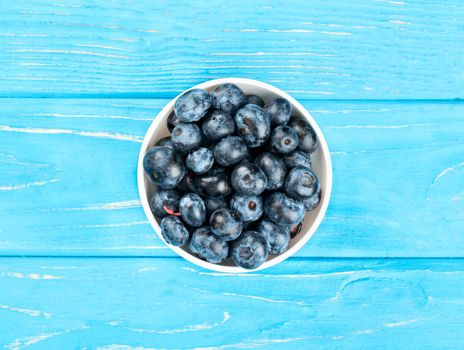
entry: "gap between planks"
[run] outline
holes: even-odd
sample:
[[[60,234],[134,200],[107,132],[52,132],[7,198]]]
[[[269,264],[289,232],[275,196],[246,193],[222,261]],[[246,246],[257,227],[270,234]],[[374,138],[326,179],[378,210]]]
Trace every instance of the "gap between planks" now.
[[[171,99],[177,96],[181,92],[175,91],[177,92],[145,92],[127,93],[123,92],[119,93],[38,93],[23,93],[19,92],[10,94],[0,92],[0,99],[12,99],[16,98],[21,99],[102,99],[142,99]],[[298,101],[331,102],[342,102],[365,103],[464,103],[464,98],[434,99],[413,99],[409,98],[403,99],[349,99],[325,98],[298,97],[295,93],[293,95]],[[291,90],[287,91],[292,95]]]
[[[162,256],[140,255],[55,255],[51,254],[47,255],[21,254],[0,254],[0,259],[41,259],[45,258],[58,259],[142,259],[163,260],[167,259],[174,260],[184,259],[179,256]],[[325,261],[329,262],[340,261],[381,261],[379,260],[388,261],[439,261],[464,260],[464,257],[419,257],[412,256],[410,257],[397,257],[393,256],[387,257],[331,257],[323,256],[319,257],[289,257],[286,261]]]

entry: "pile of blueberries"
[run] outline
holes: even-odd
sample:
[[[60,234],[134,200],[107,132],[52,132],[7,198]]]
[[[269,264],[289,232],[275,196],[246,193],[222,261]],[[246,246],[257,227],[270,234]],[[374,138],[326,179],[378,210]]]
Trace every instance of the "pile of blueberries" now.
[[[168,117],[167,126],[172,136],[163,138],[145,154],[143,164],[146,175],[154,187],[154,193],[150,201],[150,207],[154,215],[161,220],[161,233],[168,243],[175,246],[188,245],[189,250],[200,258],[212,263],[219,263],[230,256],[238,266],[248,269],[255,269],[267,260],[269,254],[280,254],[288,248],[289,241],[299,233],[305,213],[316,208],[320,202],[321,190],[317,176],[311,169],[311,155],[319,145],[314,130],[304,119],[292,115],[292,106],[286,99],[278,98],[265,102],[257,95],[245,95],[241,89],[233,84],[227,83],[219,86],[209,93],[202,89],[193,89],[185,92],[176,100],[173,113]]]

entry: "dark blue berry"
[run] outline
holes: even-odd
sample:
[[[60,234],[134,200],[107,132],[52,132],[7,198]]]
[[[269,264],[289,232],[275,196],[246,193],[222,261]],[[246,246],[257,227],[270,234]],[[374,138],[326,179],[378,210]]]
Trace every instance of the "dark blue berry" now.
[[[189,238],[189,233],[188,231],[181,222],[178,217],[174,216],[167,216],[161,220],[161,224],[160,225],[161,229],[161,233],[165,240],[170,244],[176,246],[181,246],[187,242]]]
[[[236,127],[239,135],[243,137],[250,148],[259,147],[265,143],[269,137],[270,133],[270,119],[268,113],[258,106],[253,104],[247,104],[238,110],[235,116]]]
[[[235,239],[241,234],[242,230],[242,222],[236,213],[228,209],[222,208],[224,209],[219,209],[212,213],[209,221],[212,232],[226,241],[230,241]]]
[[[303,200],[303,203],[306,211],[310,211],[315,209],[319,204],[321,199],[321,192],[320,187],[318,187],[318,191],[315,194],[308,198]]]
[[[280,192],[274,192],[265,199],[264,204],[264,210],[267,215],[274,223],[282,225],[292,225],[300,222],[303,220],[305,212],[303,203],[300,201],[291,199],[284,194]]]
[[[200,174],[205,173],[210,170],[213,165],[214,161],[214,157],[212,151],[207,148],[199,148],[194,150],[187,156],[186,163],[187,168],[196,173]]]
[[[240,137],[236,136],[227,136],[214,146],[213,152],[215,160],[217,163],[223,166],[229,166],[234,165],[238,163],[246,157],[248,153],[246,144],[244,140]]]
[[[309,154],[313,153],[317,148],[318,144],[317,137],[313,129],[308,122],[300,118],[296,117],[292,117],[289,121],[288,125],[296,131],[298,135],[299,139],[298,149],[305,152]]]
[[[269,220],[262,220],[257,229],[257,233],[265,239],[268,244],[269,254],[279,254],[287,250],[290,239],[290,232],[288,227],[284,225],[278,225],[274,223]]]
[[[161,146],[168,147],[174,149],[173,146],[172,142],[170,137],[165,137],[161,139],[154,145],[157,146]]]
[[[144,157],[143,162],[144,170],[149,180],[155,185],[162,189],[171,189],[175,187],[180,183],[186,172],[184,165],[180,156],[172,149],[167,147],[156,146],[148,149],[148,150]]]
[[[253,231],[246,231],[238,238],[232,243],[232,257],[235,263],[239,266],[246,269],[256,269],[266,261],[269,253],[267,243],[264,238],[260,236],[257,232]]]
[[[229,247],[228,242],[219,237],[212,233],[209,227],[201,227],[194,231],[191,238],[189,245],[189,249],[195,254],[204,259],[212,263],[219,263],[225,259],[229,254]]]
[[[309,168],[311,168],[311,164],[312,166],[310,155],[302,151],[296,150],[288,154],[283,155],[283,158],[285,162],[285,164],[289,169],[297,166],[301,166]]]
[[[262,193],[266,188],[267,182],[267,178],[264,172],[257,166],[253,164],[249,163],[244,163],[236,166],[232,173],[231,178],[231,183],[236,192],[240,194],[249,195],[258,195]]]
[[[264,106],[264,102],[261,97],[260,97],[256,95],[246,95],[246,100],[245,98],[246,104],[253,104],[257,105],[262,108]]]
[[[244,100],[245,100],[245,96],[240,88],[235,85],[230,83],[226,83],[218,86],[210,93],[212,97],[212,106],[216,109],[222,110],[225,112],[232,114],[236,111],[238,107],[242,105]]]
[[[270,139],[270,143],[273,150],[279,153],[284,154],[292,152],[298,145],[299,140],[296,131],[291,128],[287,126],[278,126],[272,131]]]
[[[215,197],[217,198],[211,197],[205,197],[204,200],[206,207],[208,215],[210,215],[215,211],[219,209],[225,208],[229,208],[229,204],[230,200],[226,197]]]
[[[292,107],[289,101],[283,98],[278,98],[273,100],[272,100],[267,103],[264,108],[269,114],[271,121],[272,126],[280,125],[286,125],[289,120],[291,115]]]
[[[272,153],[266,152],[262,153],[255,158],[255,163],[265,174],[267,178],[267,183],[266,190],[274,190],[278,189],[282,187],[284,183],[286,174],[286,168],[284,163],[282,159],[274,154]]]
[[[172,132],[171,139],[175,150],[183,154],[187,154],[192,150],[200,145],[202,141],[202,136],[201,132],[199,128],[196,124],[190,123],[181,123],[176,126]]]
[[[299,166],[290,170],[286,178],[285,183],[285,190],[288,196],[297,199],[301,200],[309,198],[319,191],[319,187],[320,187],[318,179],[314,172],[311,169]]]
[[[214,141],[218,140],[229,135],[233,134],[235,130],[235,123],[233,117],[229,113],[219,110],[215,110],[208,114],[204,119],[202,126],[202,130],[207,139]]]
[[[242,221],[255,221],[261,217],[263,213],[263,205],[261,196],[253,195],[241,195],[236,193],[232,196],[230,204],[230,208],[236,212],[239,216]]]
[[[211,96],[205,90],[201,89],[192,89],[182,94],[176,101],[174,106],[174,110],[176,115],[181,121],[186,122],[192,122],[197,121],[204,117],[211,106],[212,100]]]
[[[179,208],[179,204],[180,198],[179,194],[174,190],[155,190],[149,204],[152,212],[159,218],[163,218],[170,214],[174,212],[178,212]]]
[[[179,184],[177,188],[179,192],[183,194],[188,193],[198,193],[198,189],[197,189],[195,184],[194,179],[197,175],[193,173],[187,173]]]
[[[204,203],[201,197],[194,193],[190,193],[183,196],[180,201],[179,206],[180,213],[183,220],[189,225],[195,227],[200,227],[204,223],[206,216],[206,208]]]
[[[167,127],[170,133],[171,131],[172,133],[172,129],[176,128],[174,127],[183,122],[174,114],[176,113],[172,113],[168,116],[167,121]]]
[[[201,174],[195,177],[195,186],[201,195],[207,197],[223,197],[229,195],[232,191],[232,187],[229,178],[229,174],[222,168],[215,168],[214,166],[211,170],[204,174]]]

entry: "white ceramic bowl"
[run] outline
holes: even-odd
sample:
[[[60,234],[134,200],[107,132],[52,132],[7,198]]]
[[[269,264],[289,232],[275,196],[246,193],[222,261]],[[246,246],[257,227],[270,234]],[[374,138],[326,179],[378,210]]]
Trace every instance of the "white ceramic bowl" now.
[[[210,91],[220,84],[229,83],[237,84],[246,94],[254,94],[263,98],[265,102],[270,99],[280,97],[287,99],[292,104],[293,114],[304,118],[310,123],[317,135],[319,144],[318,149],[311,156],[313,169],[317,175],[321,184],[322,196],[320,204],[315,210],[306,213],[301,232],[291,240],[288,250],[281,254],[269,257],[267,261],[255,270],[247,270],[235,265],[232,260],[228,259],[220,264],[213,264],[198,258],[189,252],[187,248],[177,247],[167,244],[173,251],[192,263],[207,269],[223,272],[231,273],[255,271],[271,267],[293,255],[310,239],[320,224],[325,214],[330,199],[332,184],[332,168],[330,154],[324,137],[316,122],[305,108],[288,94],[273,86],[259,81],[241,78],[225,78],[204,82],[192,88],[200,88]],[[166,123],[168,116],[172,113],[176,97],[163,108],[153,121],[146,134],[140,151],[138,163],[138,185],[142,206],[151,225],[160,238],[165,241],[161,234],[159,223],[150,210],[149,203],[153,189],[144,173],[143,166],[143,158],[148,148],[152,146],[160,139],[169,135]]]

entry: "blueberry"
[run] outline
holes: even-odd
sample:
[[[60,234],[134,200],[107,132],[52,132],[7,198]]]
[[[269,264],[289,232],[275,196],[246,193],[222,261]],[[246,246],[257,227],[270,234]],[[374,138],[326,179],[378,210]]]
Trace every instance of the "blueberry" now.
[[[271,132],[270,142],[272,149],[277,152],[284,154],[292,152],[298,145],[299,139],[298,141],[298,136],[295,130],[290,127],[286,126],[278,126]]]
[[[283,156],[284,161],[288,169],[293,168],[297,166],[301,166],[309,168],[311,168],[312,164],[311,160],[310,155],[302,151],[296,150],[292,152]]]
[[[201,197],[194,193],[188,193],[181,198],[179,205],[179,207],[182,219],[189,225],[195,227],[200,227],[205,220],[206,214],[206,208],[204,203]]]
[[[177,216],[167,216],[161,220],[161,224],[160,225],[161,229],[161,233],[165,240],[170,244],[176,246],[181,246],[187,242],[189,238],[189,233]]]
[[[275,190],[280,188],[283,186],[286,174],[286,168],[284,163],[282,159],[274,154],[272,153],[266,152],[262,153],[255,158],[255,163],[265,174],[268,179],[266,189],[269,190]]]
[[[210,107],[212,102],[212,98],[205,90],[201,89],[192,89],[182,94],[176,101],[174,106],[174,110],[176,115],[181,121],[186,122],[192,122],[197,121],[204,117]]]
[[[179,211],[179,204],[180,198],[179,194],[174,190],[155,190],[149,204],[153,214],[159,218],[164,218],[169,214],[173,215],[172,214]]]
[[[206,206],[207,212],[210,216],[213,212],[219,209],[225,208],[229,208],[229,204],[230,200],[226,197],[215,197],[217,198],[211,197],[205,197],[204,200]]]
[[[229,253],[229,247],[228,242],[217,236],[212,233],[209,227],[201,227],[194,231],[191,238],[189,245],[189,249],[195,254],[208,261],[212,263],[219,263],[227,257]]]
[[[319,204],[321,199],[321,191],[319,186],[318,189],[316,193],[310,197],[306,199],[303,200],[303,203],[306,211],[310,211],[315,209]]]
[[[208,114],[204,119],[202,126],[202,130],[207,139],[215,141],[227,136],[233,134],[235,130],[235,123],[233,117],[229,113],[219,110],[215,110]]]
[[[204,174],[201,174],[195,177],[194,181],[199,193],[203,196],[208,197],[223,197],[229,195],[232,191],[232,187],[229,178],[229,174],[222,168],[217,168],[213,167],[211,170]]]
[[[196,173],[200,174],[205,173],[210,170],[213,165],[214,161],[214,157],[212,151],[207,148],[198,148],[190,153],[187,157],[186,164],[187,168],[191,170]]]
[[[303,203],[300,201],[291,199],[284,194],[280,192],[274,192],[264,200],[264,210],[267,215],[274,223],[284,225],[292,225],[300,222],[303,220],[305,212]]]
[[[197,175],[193,173],[187,173],[177,187],[178,191],[184,194],[187,193],[198,193],[198,190],[195,184],[194,179]]]
[[[269,254],[279,254],[287,250],[290,239],[290,232],[288,227],[284,225],[278,225],[268,220],[262,220],[257,229],[257,233],[265,239],[268,244]]]
[[[267,182],[267,178],[264,172],[257,166],[253,164],[249,163],[241,164],[237,165],[232,173],[231,178],[231,183],[236,192],[240,194],[249,195],[258,195],[262,193],[266,188]]]
[[[218,86],[211,92],[212,100],[212,105],[215,109],[222,110],[225,112],[234,114],[238,107],[242,105],[244,100],[245,100],[245,96],[240,88],[235,85],[230,83],[226,83]]]
[[[219,209],[212,213],[210,220],[210,227],[213,233],[225,240],[230,241],[235,239],[241,234],[242,230],[242,222],[236,213],[228,209],[222,208],[224,209]]]
[[[235,116],[235,120],[238,134],[244,138],[248,146],[251,148],[262,146],[267,140],[270,134],[270,119],[268,113],[258,106],[253,104],[247,104],[238,110]]]
[[[148,150],[144,157],[143,162],[144,170],[149,180],[155,185],[162,189],[171,189],[177,186],[185,175],[186,171],[181,158],[175,151],[167,147],[156,146],[148,149]]]
[[[246,100],[246,104],[253,104],[257,105],[262,108],[264,106],[264,102],[261,97],[260,97],[256,95],[246,95],[245,102]]]
[[[171,132],[172,134],[172,131],[175,127],[176,126],[180,123],[182,123],[182,121],[174,114],[176,113],[172,113],[168,116],[167,121],[167,127],[170,133]]]
[[[292,127],[296,131],[298,135],[299,139],[298,149],[305,152],[310,154],[314,152],[317,148],[318,144],[317,137],[313,129],[308,122],[300,118],[296,117],[292,117],[289,121],[288,126]]]
[[[292,107],[289,101],[283,98],[278,98],[269,101],[263,108],[269,113],[272,125],[274,126],[287,124],[290,118],[292,110]]]
[[[298,222],[300,223],[286,226],[289,228],[291,238],[295,238],[301,231],[302,227],[302,222]]]
[[[301,200],[306,199],[311,197],[318,192],[320,187],[318,179],[314,172],[311,169],[299,166],[290,170],[290,171],[287,175],[285,182],[285,190],[288,196],[297,199]]]
[[[173,144],[170,137],[169,136],[161,139],[154,145],[157,146],[161,146],[168,147],[172,149],[174,149]]]
[[[263,213],[263,205],[261,196],[251,195],[246,195],[234,194],[231,199],[230,208],[236,212],[239,216],[242,221],[255,221],[261,217]]]
[[[171,139],[175,150],[183,154],[187,154],[192,150],[200,145],[202,140],[202,136],[201,132],[199,128],[196,124],[190,123],[181,123],[176,126],[172,132]]]
[[[264,263],[267,259],[269,253],[267,243],[264,238],[260,236],[257,232],[253,231],[246,231],[237,239],[232,243],[232,257],[235,263],[239,266],[246,269],[253,269],[257,268]]]
[[[224,138],[218,143],[214,147],[213,152],[215,160],[217,163],[223,166],[229,166],[234,165],[238,163],[246,157],[248,153],[246,144],[244,140],[240,137],[236,136],[229,136]]]

